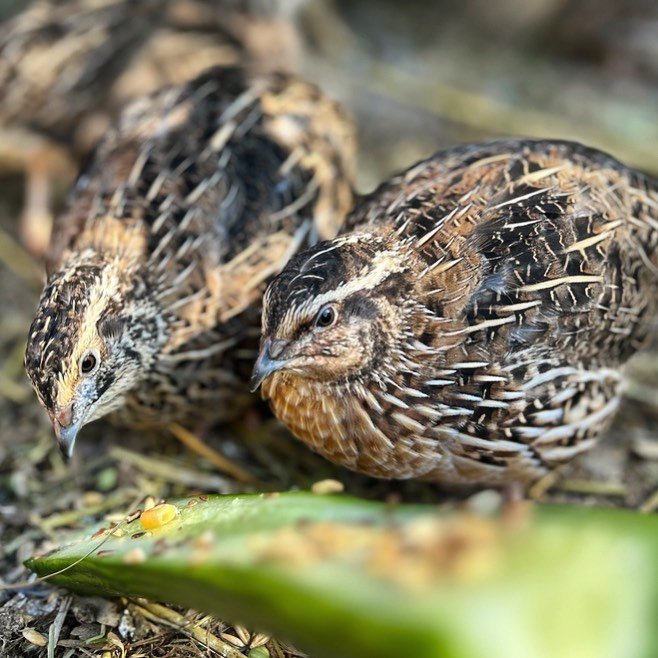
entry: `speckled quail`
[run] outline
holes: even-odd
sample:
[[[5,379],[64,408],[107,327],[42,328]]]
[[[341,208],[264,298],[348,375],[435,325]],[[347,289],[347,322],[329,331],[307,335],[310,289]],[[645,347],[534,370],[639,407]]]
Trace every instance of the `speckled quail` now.
[[[601,152],[570,142],[510,140],[453,148],[418,163],[362,200],[348,219],[342,236],[295,256],[268,289],[265,297],[261,351],[251,385],[263,384],[263,393],[280,419],[303,441],[328,459],[363,473],[386,478],[420,478],[448,485],[530,484],[592,446],[615,412],[620,398],[621,369],[626,360],[645,344],[658,302],[658,183]]]
[[[337,105],[315,87],[287,74],[253,76],[237,68],[214,68],[185,85],[168,88],[132,104],[102,142],[74,188],[66,212],[59,217],[49,255],[49,276],[28,336],[25,364],[39,399],[48,412],[64,451],[71,453],[77,432],[85,424],[111,412],[118,422],[138,426],[162,426],[175,421],[194,427],[238,416],[249,400],[248,377],[257,351],[261,298],[266,283],[300,246],[335,235],[352,202],[351,175],[354,144],[352,125]]]
[[[50,179],[70,180],[75,174],[76,161],[83,160],[127,102],[170,84],[182,84],[214,65],[252,65],[260,72],[284,69],[290,70],[297,56],[299,41],[288,3],[275,0],[268,2],[247,0],[34,0],[0,27],[0,167],[27,171],[28,191],[23,240],[35,252],[42,253],[48,241]]]

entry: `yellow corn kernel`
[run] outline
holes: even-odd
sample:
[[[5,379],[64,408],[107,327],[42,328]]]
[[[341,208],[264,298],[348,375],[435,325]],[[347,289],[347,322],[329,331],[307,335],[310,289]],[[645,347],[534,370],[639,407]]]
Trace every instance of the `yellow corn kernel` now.
[[[160,528],[171,521],[178,513],[177,509],[174,505],[168,504],[161,504],[144,511],[141,515],[140,520],[142,527],[146,530],[152,530]]]

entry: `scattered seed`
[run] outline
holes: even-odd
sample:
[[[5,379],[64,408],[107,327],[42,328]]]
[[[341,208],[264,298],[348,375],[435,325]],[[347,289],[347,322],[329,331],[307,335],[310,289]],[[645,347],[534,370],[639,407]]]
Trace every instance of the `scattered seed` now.
[[[233,646],[239,649],[244,647],[242,640],[234,635],[227,633],[220,633],[220,637],[227,642]]]
[[[124,555],[123,560],[122,560],[124,564],[140,564],[146,561],[146,555],[144,551],[140,548],[134,548]]]
[[[137,510],[137,511],[126,517],[126,523],[129,524],[131,523],[137,519],[141,516],[141,510]]]
[[[105,549],[98,551],[96,554],[97,557],[105,557],[114,554],[116,551],[113,549]]]
[[[96,506],[102,504],[103,500],[103,496],[100,492],[94,491],[87,491],[82,494],[82,501],[85,506],[89,507]]]
[[[473,512],[482,516],[492,516],[500,511],[503,504],[503,498],[500,492],[492,489],[486,489],[470,496],[465,502],[463,507]]]
[[[344,491],[344,485],[340,481],[333,479],[326,479],[314,483],[311,488],[312,493],[322,495],[341,493]]]
[[[131,539],[138,539],[148,534],[146,531],[139,531],[141,532],[137,532],[131,535]]]
[[[49,643],[46,637],[34,629],[32,628],[26,628],[21,631],[24,638],[33,645],[41,647],[44,647]]]
[[[249,645],[251,638],[251,634],[245,627],[237,625],[238,626],[234,626],[234,630],[236,634],[240,639],[242,641],[242,645],[245,646]]]
[[[251,637],[250,642],[250,646],[254,649],[262,646],[266,644],[270,641],[271,637],[268,635],[261,633],[257,633]]]
[[[91,537],[91,539],[96,539],[104,535],[108,531],[104,528],[101,528],[95,532]]]

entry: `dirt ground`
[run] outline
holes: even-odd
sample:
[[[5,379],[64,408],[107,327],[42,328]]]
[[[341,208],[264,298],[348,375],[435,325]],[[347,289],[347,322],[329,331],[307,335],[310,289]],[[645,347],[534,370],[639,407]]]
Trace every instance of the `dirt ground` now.
[[[448,3],[351,2],[344,0],[312,6],[303,23],[308,42],[301,69],[344,102],[359,122],[362,145],[359,187],[366,191],[390,172],[447,145],[509,134],[574,138],[604,148],[628,162],[658,173],[658,9],[654,2],[571,2],[564,0],[486,2],[471,0],[449,10]],[[383,499],[450,503],[451,497],[426,484],[375,482],[329,465],[290,438],[261,406],[237,425],[213,430],[206,438],[209,445],[258,479],[255,485],[240,483],[170,437],[118,431],[100,422],[84,429],[74,461],[66,465],[55,447],[49,423],[23,375],[22,360],[25,339],[41,286],[41,269],[19,245],[16,229],[22,202],[22,176],[11,174],[0,182],[0,585],[21,582],[30,577],[21,563],[35,551],[62,542],[70,532],[109,513],[126,512],[149,496],[159,499],[195,493],[302,488],[329,476],[343,482],[349,493]],[[224,642],[244,655],[296,656],[303,655],[281,642],[187,611],[156,607],[140,601],[84,599],[42,584],[31,587],[0,590],[0,656],[47,656],[46,642],[49,633],[59,640],[55,656],[173,656],[220,655],[215,647]],[[543,498],[548,501],[628,507],[654,513],[658,508],[658,350],[637,358],[628,369],[628,393],[614,425],[598,447],[569,467]],[[206,641],[193,640],[193,629],[203,629]]]

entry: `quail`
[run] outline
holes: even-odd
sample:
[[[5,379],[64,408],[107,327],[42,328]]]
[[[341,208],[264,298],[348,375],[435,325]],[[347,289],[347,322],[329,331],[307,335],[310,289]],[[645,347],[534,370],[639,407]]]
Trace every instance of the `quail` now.
[[[46,248],[51,221],[49,196],[52,178],[68,182],[75,177],[76,163],[84,159],[127,102],[163,87],[188,81],[212,65],[250,65],[261,72],[291,68],[300,44],[289,10],[277,0],[268,3],[246,0],[61,0],[35,0],[0,27],[0,167],[27,171],[27,192],[23,240],[39,256]]]
[[[253,75],[240,68],[213,68],[187,84],[169,87],[130,105],[96,150],[93,158],[76,183],[65,211],[57,219],[48,257],[48,277],[28,338],[25,360],[27,373],[52,422],[63,452],[70,454],[80,427],[109,413],[120,424],[141,427],[162,427],[174,422],[195,428],[235,417],[249,404],[248,377],[257,352],[262,294],[267,280],[279,271],[298,248],[334,236],[352,203],[351,173],[354,150],[353,126],[339,107],[312,85],[288,74]]]
[[[264,297],[261,351],[253,373],[252,388],[259,386],[278,417],[300,439],[329,460],[372,476],[397,479],[418,478],[457,488],[477,486],[529,486],[592,446],[619,404],[624,362],[647,342],[658,301],[658,182],[596,150],[565,141],[506,140],[453,148],[410,167],[358,202],[339,237],[296,255],[270,285]]]

